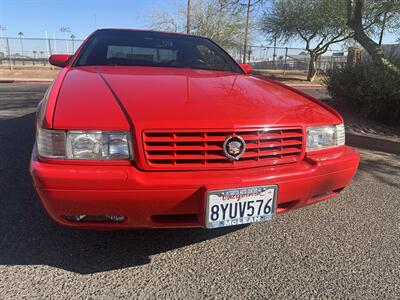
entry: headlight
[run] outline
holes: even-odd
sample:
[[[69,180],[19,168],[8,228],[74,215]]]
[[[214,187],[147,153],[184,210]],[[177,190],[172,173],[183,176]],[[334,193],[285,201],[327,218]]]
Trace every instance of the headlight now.
[[[330,148],[343,145],[345,144],[345,133],[344,124],[338,125],[321,126],[309,127],[307,129],[307,151],[319,150],[322,149]]]
[[[38,153],[40,156],[50,158],[65,158],[66,153],[65,149],[66,139],[66,131],[51,130],[43,129],[37,126],[36,137],[36,141]]]
[[[113,131],[70,131],[50,130],[38,128],[36,141],[37,143],[38,154],[43,157],[79,160],[129,160],[132,156],[132,152],[129,132]]]

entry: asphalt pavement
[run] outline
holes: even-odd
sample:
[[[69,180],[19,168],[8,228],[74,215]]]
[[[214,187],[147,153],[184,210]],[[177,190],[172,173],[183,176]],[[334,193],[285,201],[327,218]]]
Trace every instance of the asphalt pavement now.
[[[352,184],[338,196],[327,201],[277,216],[273,221],[254,225],[214,230],[190,229],[105,232],[71,230],[55,224],[46,216],[36,198],[28,171],[30,154],[34,141],[34,112],[36,104],[47,88],[47,84],[0,84],[0,299],[114,299],[118,298],[143,299],[268,299],[328,298],[365,299],[400,299],[400,156],[363,150],[360,168]]]

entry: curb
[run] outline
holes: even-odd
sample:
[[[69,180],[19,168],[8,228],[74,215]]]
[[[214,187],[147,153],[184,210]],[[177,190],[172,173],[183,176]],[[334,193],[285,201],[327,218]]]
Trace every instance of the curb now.
[[[400,155],[400,141],[392,140],[371,136],[352,133],[346,132],[346,144],[350,146],[355,147],[371,150],[379,151],[389,153]]]
[[[32,79],[28,78],[14,79],[4,79],[0,78],[0,83],[50,83],[54,80],[52,79],[47,79],[49,78],[41,79]]]
[[[324,89],[326,88],[322,85],[318,84],[303,84],[293,83],[289,83],[281,82],[284,83],[286,85],[296,88],[313,88],[320,89]]]

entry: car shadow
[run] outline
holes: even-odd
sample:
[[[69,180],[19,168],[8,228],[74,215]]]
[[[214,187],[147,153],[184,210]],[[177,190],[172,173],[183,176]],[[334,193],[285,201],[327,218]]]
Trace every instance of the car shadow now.
[[[361,158],[358,171],[356,174],[356,178],[364,174],[367,174],[373,177],[377,182],[397,188],[400,188],[400,183],[398,179],[400,176],[400,165],[399,161],[400,156],[394,154],[382,152],[378,152],[371,150],[367,153],[366,151],[361,149]]]
[[[91,231],[73,230],[57,225],[47,217],[37,199],[33,189],[29,172],[29,163],[30,153],[34,143],[34,114],[29,114],[22,117],[11,119],[0,119],[0,249],[0,265],[46,265],[82,274],[86,274],[136,266],[149,263],[152,255],[218,237],[243,228],[239,227],[212,230],[194,229],[163,230],[117,231]]]

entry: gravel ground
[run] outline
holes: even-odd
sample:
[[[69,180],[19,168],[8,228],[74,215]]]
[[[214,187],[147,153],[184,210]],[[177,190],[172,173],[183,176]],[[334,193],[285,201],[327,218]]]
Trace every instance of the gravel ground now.
[[[399,141],[400,143],[400,127],[396,127],[392,126],[378,124],[375,122],[363,116],[358,115],[354,115],[353,113],[346,111],[340,111],[343,117],[347,120],[346,127],[350,132],[358,134],[363,134],[371,136],[377,135],[379,136],[383,136],[389,139]]]
[[[353,183],[337,197],[315,205],[280,215],[272,222],[219,230],[162,230],[107,232],[75,231],[55,225],[43,212],[33,192],[28,172],[29,155],[33,144],[34,126],[33,108],[47,86],[41,85],[2,85],[0,91],[0,299],[42,299],[46,298],[69,299],[103,299],[126,298],[151,299],[225,299],[229,298],[252,299],[268,298],[279,299],[297,298],[400,299],[400,214],[399,210],[400,192],[400,156],[362,150],[362,163]]]

